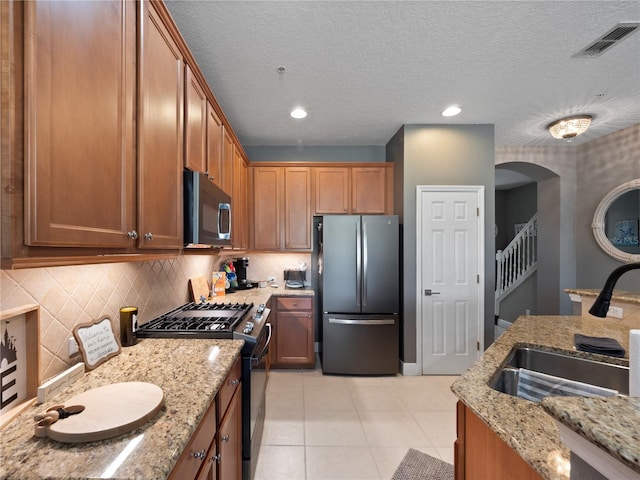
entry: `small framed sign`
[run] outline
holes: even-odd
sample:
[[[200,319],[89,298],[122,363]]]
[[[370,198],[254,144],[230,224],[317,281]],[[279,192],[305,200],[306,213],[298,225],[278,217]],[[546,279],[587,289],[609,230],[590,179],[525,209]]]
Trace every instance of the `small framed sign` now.
[[[73,329],[73,333],[87,368],[91,370],[98,366],[109,359],[119,354],[121,350],[121,346],[115,334],[109,316],[94,322],[78,325]]]
[[[1,402],[0,415],[0,428],[6,426],[12,419],[29,406],[35,403],[40,378],[39,367],[39,351],[40,347],[39,328],[39,305],[26,305],[0,312],[0,330],[1,334],[0,349],[0,369],[1,387],[0,398]]]

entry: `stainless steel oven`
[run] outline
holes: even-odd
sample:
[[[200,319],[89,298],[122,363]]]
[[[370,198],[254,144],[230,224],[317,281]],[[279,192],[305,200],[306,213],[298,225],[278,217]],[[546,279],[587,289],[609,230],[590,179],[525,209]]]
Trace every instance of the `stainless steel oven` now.
[[[135,334],[142,338],[204,338],[241,339],[246,341],[241,353],[242,411],[242,434],[243,480],[251,480],[254,475],[264,424],[266,404],[266,392],[268,377],[268,355],[272,332],[271,326],[268,322],[270,310],[263,305],[254,310],[252,304],[227,304],[189,303],[175,309],[141,326]]]

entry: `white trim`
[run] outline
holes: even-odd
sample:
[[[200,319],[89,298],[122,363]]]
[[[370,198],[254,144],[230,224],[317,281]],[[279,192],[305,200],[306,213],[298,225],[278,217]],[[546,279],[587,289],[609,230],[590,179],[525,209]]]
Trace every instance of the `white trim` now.
[[[609,479],[624,480],[640,480],[640,475],[617,459],[577,433],[564,424],[556,420],[556,424],[559,430],[561,439],[567,448],[596,470]]]
[[[400,370],[404,376],[417,376],[421,375],[421,370],[422,369],[418,368],[418,363],[406,363],[403,361],[401,361],[401,366]]]
[[[422,215],[422,208],[420,200],[421,193],[426,192],[476,192],[479,212],[478,219],[478,263],[477,267],[479,279],[478,322],[478,339],[480,346],[477,356],[478,359],[484,350],[484,323],[485,289],[485,210],[484,195],[485,187],[481,185],[417,185],[416,190],[416,261],[415,265],[416,291],[416,364],[418,371],[418,376],[422,374],[423,367],[422,330],[422,304],[421,299],[422,285],[418,273],[418,269],[422,262],[420,245],[422,241],[420,228]]]

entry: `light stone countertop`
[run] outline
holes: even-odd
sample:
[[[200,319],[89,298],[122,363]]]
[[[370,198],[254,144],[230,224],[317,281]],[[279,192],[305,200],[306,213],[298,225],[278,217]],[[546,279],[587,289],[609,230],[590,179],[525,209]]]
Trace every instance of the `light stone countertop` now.
[[[493,344],[486,350],[481,358],[453,383],[452,391],[506,443],[544,478],[552,480],[569,479],[569,451],[561,442],[559,432],[553,417],[541,405],[498,392],[489,387],[489,381],[514,347],[533,346],[552,351],[568,351],[578,356],[602,360],[628,366],[628,360],[576,351],[573,346],[573,334],[578,333],[594,336],[616,338],[628,352],[629,328],[579,316],[532,316],[520,318]],[[573,430],[594,442],[635,471],[640,472],[640,439],[638,435],[638,422],[628,422],[629,418],[640,418],[640,401],[621,396],[614,400],[603,398],[563,397],[544,400],[545,406],[556,409],[560,412],[559,418]],[[598,427],[602,427],[603,418],[609,423],[610,429],[600,429],[597,434],[593,433]],[[581,433],[579,425],[592,425]],[[635,439],[628,444],[629,439]]]
[[[640,305],[640,293],[628,291],[620,290],[614,290],[611,300],[619,302],[625,302]],[[599,289],[565,289],[565,293],[575,294],[586,297],[597,297],[601,290]]]
[[[244,290],[237,290],[233,293],[227,293],[226,295],[218,297],[209,297],[208,301],[211,303],[249,303],[253,302],[255,307],[262,303],[266,304],[272,296],[315,296],[315,292],[311,289],[285,289],[282,285],[276,288],[268,286],[264,288],[256,288]]]
[[[76,479],[99,478],[124,479],[166,479],[176,463],[200,420],[216,394],[242,348],[244,342],[240,340],[178,339],[143,339],[135,346],[123,348],[120,354],[87,373],[72,385],[44,404],[28,408],[0,432],[0,477],[4,479]],[[85,391],[105,385],[129,381],[149,382],[161,388],[164,394],[164,406],[156,416],[141,427],[129,433],[102,441],[78,444],[67,444],[34,436],[34,415]],[[102,478],[104,473],[133,440],[142,439],[116,470]]]

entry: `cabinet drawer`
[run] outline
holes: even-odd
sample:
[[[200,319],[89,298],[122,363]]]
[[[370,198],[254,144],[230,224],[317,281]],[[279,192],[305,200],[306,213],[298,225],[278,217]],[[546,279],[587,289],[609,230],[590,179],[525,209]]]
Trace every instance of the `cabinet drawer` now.
[[[287,310],[312,310],[313,303],[313,299],[310,297],[279,297],[276,301],[277,311]]]
[[[216,404],[215,399],[201,420],[195,432],[191,438],[184,451],[170,475],[169,480],[177,480],[195,478],[198,472],[208,457],[206,454],[209,450],[215,436],[217,424],[215,410],[216,412]]]
[[[222,418],[236,389],[240,385],[241,375],[241,369],[240,356],[234,364],[228,374],[219,390],[217,398],[218,410],[219,418]]]

